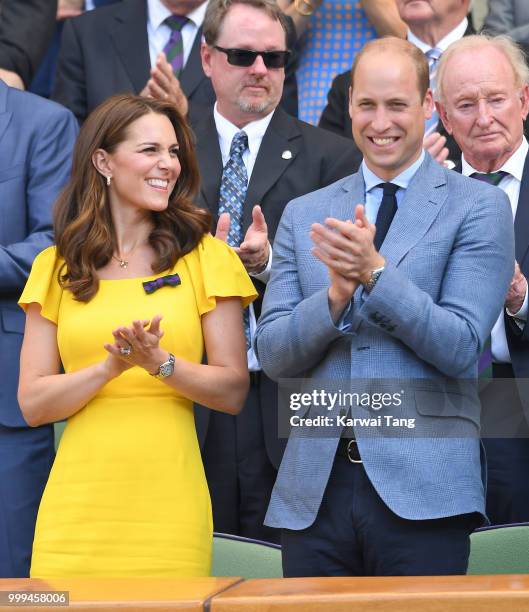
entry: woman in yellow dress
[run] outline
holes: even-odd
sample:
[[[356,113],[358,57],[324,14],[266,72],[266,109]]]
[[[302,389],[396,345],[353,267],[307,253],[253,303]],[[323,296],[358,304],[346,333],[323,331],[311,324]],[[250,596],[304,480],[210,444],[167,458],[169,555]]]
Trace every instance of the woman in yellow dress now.
[[[199,182],[189,129],[172,104],[128,95],[113,97],[96,109],[83,125],[75,148],[71,181],[59,199],[55,212],[56,245],[38,255],[20,302],[27,313],[18,398],[27,423],[34,426],[67,418],[67,424],[38,512],[30,576],[46,578],[70,576],[198,576],[210,573],[212,533],[210,502],[194,426],[193,401],[233,415],[240,410],[249,386],[241,309],[254,299],[256,293],[237,255],[226,244],[209,235],[211,215],[191,204]],[[209,364],[201,364],[204,350]]]

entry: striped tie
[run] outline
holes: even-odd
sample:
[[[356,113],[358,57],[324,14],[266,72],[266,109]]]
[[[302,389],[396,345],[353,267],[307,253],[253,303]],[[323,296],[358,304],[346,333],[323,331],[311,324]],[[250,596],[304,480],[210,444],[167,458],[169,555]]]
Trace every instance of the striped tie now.
[[[498,186],[502,179],[510,173],[503,171],[498,171],[496,172],[486,173],[482,173],[476,172],[471,175],[471,177],[477,180],[496,186]]]
[[[177,15],[170,15],[164,22],[171,30],[171,34],[169,40],[163,50],[166,56],[167,60],[171,65],[174,73],[177,78],[179,77],[183,67],[184,62],[183,43],[181,30],[188,21],[188,17]]]
[[[230,215],[230,226],[227,241],[230,246],[239,246],[243,239],[242,223],[243,207],[246,196],[248,181],[247,171],[243,159],[243,154],[248,148],[248,137],[244,131],[238,131],[233,138],[230,149],[229,158],[223,170],[220,188],[218,214],[226,212]],[[243,313],[244,327],[247,349],[251,347],[251,340],[249,322],[249,311],[247,307]]]
[[[428,60],[429,70],[430,87],[435,95],[436,87],[436,77],[439,60],[441,56],[441,50],[437,48],[433,48],[426,52],[426,56]],[[426,135],[436,131],[439,121],[439,116],[435,108],[430,119],[426,120],[425,129]]]

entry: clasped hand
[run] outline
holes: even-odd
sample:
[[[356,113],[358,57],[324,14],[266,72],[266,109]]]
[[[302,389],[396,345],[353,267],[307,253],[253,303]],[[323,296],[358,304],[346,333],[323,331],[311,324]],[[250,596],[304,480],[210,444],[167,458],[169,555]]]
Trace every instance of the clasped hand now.
[[[238,254],[247,272],[251,274],[258,274],[264,271],[268,263],[270,252],[270,247],[268,239],[267,225],[260,206],[257,205],[252,208],[252,222],[247,231],[243,241],[239,247],[234,247],[235,252]],[[227,241],[230,225],[230,217],[228,213],[222,213],[219,218],[216,230],[215,236],[226,243]]]
[[[158,56],[154,67],[152,67],[150,73],[151,75],[140,95],[161,100],[168,100],[174,104],[182,115],[186,117],[188,110],[188,101],[181,87],[179,80],[174,74],[173,69],[167,60],[165,55],[162,51]]]
[[[127,369],[133,366],[140,366],[152,374],[157,371],[158,367],[167,359],[168,353],[159,347],[159,342],[164,333],[160,326],[162,315],[157,315],[151,320],[134,320],[130,326],[121,326],[113,330],[114,344],[104,344],[105,349],[109,352],[108,364],[113,376],[117,376]]]
[[[327,266],[331,283],[329,290],[329,298],[332,312],[341,312],[352,297],[358,286],[369,281],[372,270],[383,266],[385,259],[375,250],[374,239],[377,228],[366,219],[363,205],[358,204],[355,209],[355,221],[350,220],[342,221],[335,218],[327,218],[324,225],[316,223],[311,226],[310,236],[314,244],[312,253]]]

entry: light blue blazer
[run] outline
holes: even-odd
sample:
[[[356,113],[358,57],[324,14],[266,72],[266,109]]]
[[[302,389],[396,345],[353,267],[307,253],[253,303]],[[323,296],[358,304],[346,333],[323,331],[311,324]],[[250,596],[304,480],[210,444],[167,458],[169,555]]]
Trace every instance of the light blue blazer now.
[[[370,295],[358,288],[346,321],[350,326],[344,331],[334,325],[329,313],[327,293],[330,281],[326,267],[311,254],[312,244],[309,235],[311,224],[332,216],[343,220],[353,218],[355,204],[364,202],[364,184],[361,172],[288,203],[275,237],[273,266],[256,335],[256,346],[262,367],[271,378],[302,377],[318,380],[401,379],[409,382],[400,407],[391,409],[394,416],[418,419],[430,434],[424,438],[412,433],[393,436],[375,429],[355,431],[367,475],[384,503],[396,514],[407,519],[431,519],[485,510],[479,437],[480,405],[472,383],[469,390],[460,380],[475,381],[478,357],[500,312],[514,268],[514,243],[511,207],[503,191],[444,169],[427,154],[404,196],[381,249],[387,266]],[[330,435],[311,435],[308,428],[295,428],[289,438],[265,521],[267,525],[297,530],[310,526],[316,518],[333,463],[341,429],[338,425]],[[321,415],[321,407],[311,405],[305,416]],[[440,383],[449,393],[438,393]]]

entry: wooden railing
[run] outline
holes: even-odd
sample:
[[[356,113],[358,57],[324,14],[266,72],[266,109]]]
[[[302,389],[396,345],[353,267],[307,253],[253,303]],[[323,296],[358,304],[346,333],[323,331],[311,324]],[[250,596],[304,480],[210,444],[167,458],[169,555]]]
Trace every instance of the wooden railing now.
[[[152,610],[159,612],[180,611],[238,612],[464,612],[529,612],[529,575],[493,575],[487,576],[332,578],[310,578],[243,580],[238,578],[124,579],[76,579],[47,581],[32,579],[0,579],[0,611],[19,608],[23,611],[60,612],[61,606],[42,593],[68,592],[69,603],[65,610],[85,611],[116,610],[123,612],[142,612]]]

